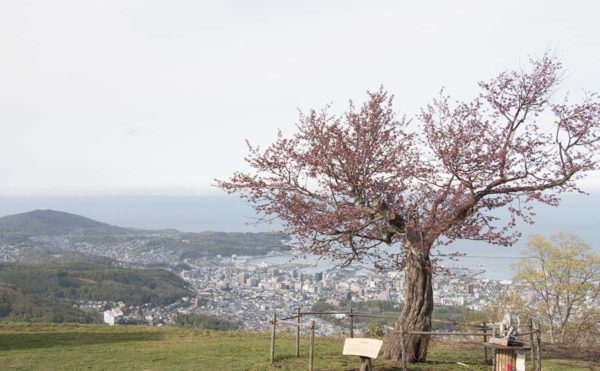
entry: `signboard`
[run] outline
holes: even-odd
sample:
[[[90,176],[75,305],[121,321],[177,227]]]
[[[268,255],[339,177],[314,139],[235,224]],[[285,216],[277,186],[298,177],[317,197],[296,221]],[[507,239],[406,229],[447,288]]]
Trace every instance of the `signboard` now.
[[[366,357],[373,359],[376,359],[379,353],[383,343],[383,340],[364,338],[347,338],[345,341],[343,351],[343,355],[350,355]]]

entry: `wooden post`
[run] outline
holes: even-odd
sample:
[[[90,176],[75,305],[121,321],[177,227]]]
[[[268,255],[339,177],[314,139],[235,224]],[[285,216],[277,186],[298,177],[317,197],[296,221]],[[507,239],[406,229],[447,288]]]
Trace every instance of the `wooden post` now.
[[[273,312],[272,319],[272,327],[271,340],[270,359],[272,365],[274,363],[275,353],[275,343],[276,325],[277,317],[276,319],[276,314],[277,313]]]
[[[371,359],[372,358],[360,356],[361,362],[361,366],[359,370],[360,371],[372,371],[372,366]]]
[[[314,349],[315,329],[315,321],[311,319],[310,325],[311,335],[310,333],[310,338],[309,359],[309,371],[313,371],[314,369]]]
[[[296,337],[296,357],[299,358],[300,354],[300,331],[301,315],[300,313],[301,309],[299,308],[296,309],[297,320]]]
[[[349,308],[349,313],[348,313],[350,321],[350,338],[353,338],[354,334],[354,329],[353,312],[352,307]]]
[[[533,330],[533,320],[530,316],[528,324],[529,332],[531,332],[530,337],[530,344],[531,346],[530,357],[532,364],[532,369],[535,369],[536,360],[535,355],[535,344]]]
[[[541,351],[542,353],[541,342],[541,332],[540,328],[539,321],[537,321],[536,326],[536,335],[537,339],[536,350],[537,354],[536,371],[540,371],[542,370]]]
[[[401,351],[401,359],[403,371],[407,371],[407,361],[406,348],[405,335],[402,323],[399,328],[400,333]]]
[[[496,371],[496,350],[494,347],[492,350],[492,370],[495,371]],[[496,328],[492,323],[492,337],[496,338]]]
[[[483,338],[484,343],[487,343],[488,338],[487,335],[487,326],[485,320],[482,324],[483,332],[484,333]],[[488,362],[488,356],[487,347],[484,346],[484,363],[487,364]]]

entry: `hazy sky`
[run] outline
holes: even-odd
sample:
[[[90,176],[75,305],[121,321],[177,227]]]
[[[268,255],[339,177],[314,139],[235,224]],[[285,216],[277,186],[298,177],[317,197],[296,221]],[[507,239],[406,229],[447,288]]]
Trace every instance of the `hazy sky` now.
[[[529,55],[539,55],[551,47],[567,67],[563,88],[577,98],[584,90],[600,90],[599,2],[593,1],[283,1],[0,1],[0,196],[52,196],[138,194],[199,194],[218,191],[211,188],[212,181],[244,167],[245,139],[260,145],[273,141],[277,127],[291,132],[299,108],[305,110],[332,102],[337,113],[346,108],[348,99],[363,100],[365,90],[384,84],[396,97],[396,108],[411,117],[443,87],[456,98],[470,98],[476,90],[476,83],[508,68],[525,66]]]

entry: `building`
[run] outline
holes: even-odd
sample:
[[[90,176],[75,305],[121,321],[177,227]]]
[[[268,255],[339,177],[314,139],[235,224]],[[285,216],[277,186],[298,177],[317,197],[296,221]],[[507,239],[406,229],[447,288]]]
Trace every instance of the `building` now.
[[[474,285],[471,283],[469,283],[465,285],[465,294],[469,295],[473,295],[474,293]]]
[[[119,308],[114,308],[116,309],[111,309],[104,311],[104,322],[110,325],[114,325],[118,323],[123,317],[123,311]]]
[[[246,272],[240,272],[238,276],[238,282],[240,285],[244,285],[246,284],[246,280],[249,278],[249,274]]]

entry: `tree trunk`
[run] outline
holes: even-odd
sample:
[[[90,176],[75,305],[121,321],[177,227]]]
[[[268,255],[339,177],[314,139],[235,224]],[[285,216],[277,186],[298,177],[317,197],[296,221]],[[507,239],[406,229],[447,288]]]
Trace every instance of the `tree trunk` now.
[[[555,333],[556,331],[555,326],[552,321],[552,319],[549,319],[550,335],[550,341],[553,345],[554,344],[556,343],[555,338]]]
[[[428,252],[417,248],[409,250],[405,272],[404,295],[404,305],[400,316],[396,323],[395,330],[388,338],[383,358],[400,361],[402,353],[399,331],[402,325],[404,331],[431,331],[431,319],[433,308],[432,273],[432,267]],[[426,360],[428,344],[430,339],[430,335],[411,335],[405,334],[405,345],[407,353],[406,359],[410,362],[422,362]]]

